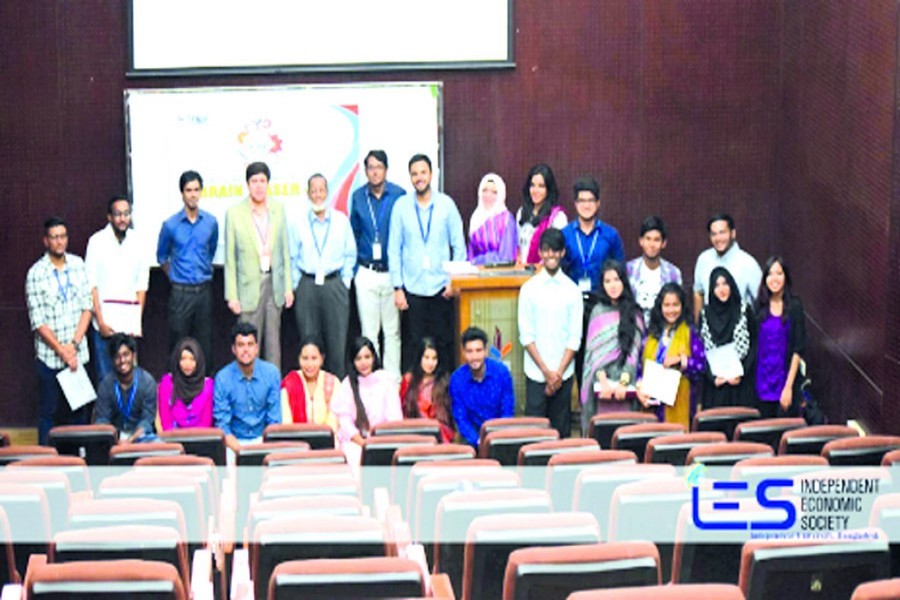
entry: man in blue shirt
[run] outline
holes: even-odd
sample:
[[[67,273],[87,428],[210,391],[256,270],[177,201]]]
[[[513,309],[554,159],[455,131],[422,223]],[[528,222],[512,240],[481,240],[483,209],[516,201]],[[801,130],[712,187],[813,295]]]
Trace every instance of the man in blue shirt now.
[[[600,185],[594,178],[583,177],[576,180],[573,190],[578,218],[568,224],[562,229],[566,244],[565,252],[562,263],[562,271],[577,284],[583,299],[583,322],[581,346],[575,358],[576,380],[580,383],[582,379],[585,341],[591,312],[596,302],[596,292],[600,283],[600,272],[602,264],[609,259],[625,262],[624,246],[618,231],[613,227],[601,221],[597,216],[600,208]]]
[[[260,442],[266,426],[281,423],[280,385],[281,379],[279,370],[272,364],[258,358],[259,350],[256,327],[248,322],[237,322],[232,329],[232,352],[236,358],[217,373],[214,383],[214,425],[225,432],[228,446],[235,450],[243,443]]]
[[[396,200],[406,194],[403,188],[386,180],[388,158],[384,150],[372,150],[365,156],[364,165],[368,183],[355,190],[352,196],[350,222],[356,240],[358,267],[355,279],[357,305],[362,335],[377,343],[379,331],[383,329],[384,345],[382,352],[384,369],[396,377],[400,377],[400,318],[398,308],[394,305],[393,288],[388,270],[387,251],[392,211]]]
[[[409,172],[415,191],[404,196],[396,202],[391,218],[388,252],[390,276],[394,290],[394,304],[401,311],[408,310],[407,329],[404,333],[403,362],[409,368],[417,344],[425,337],[435,338],[441,363],[447,365],[454,364],[453,341],[453,291],[449,277],[442,266],[444,261],[466,259],[466,251],[460,214],[452,198],[431,188],[432,169],[430,160],[426,155],[416,154],[409,160]]]
[[[479,328],[471,327],[462,332],[461,342],[466,363],[455,370],[451,376],[449,384],[452,412],[459,433],[468,444],[478,447],[481,424],[488,419],[514,416],[515,400],[510,370],[502,363],[487,357],[487,334]]]
[[[213,272],[212,262],[218,244],[218,223],[213,215],[199,209],[199,202],[203,187],[202,177],[195,171],[186,171],[181,175],[179,184],[185,209],[173,215],[163,223],[158,240],[157,261],[169,278],[172,288],[169,300],[168,312],[170,353],[179,340],[188,336],[196,338],[209,362],[211,355],[212,305],[211,283]]]

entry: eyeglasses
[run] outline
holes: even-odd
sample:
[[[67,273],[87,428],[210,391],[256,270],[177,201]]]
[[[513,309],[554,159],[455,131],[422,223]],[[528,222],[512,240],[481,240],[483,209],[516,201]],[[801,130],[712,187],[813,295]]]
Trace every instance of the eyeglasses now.
[[[115,218],[120,217],[129,217],[133,214],[132,213],[129,209],[125,211],[113,211],[111,212],[111,216]]]

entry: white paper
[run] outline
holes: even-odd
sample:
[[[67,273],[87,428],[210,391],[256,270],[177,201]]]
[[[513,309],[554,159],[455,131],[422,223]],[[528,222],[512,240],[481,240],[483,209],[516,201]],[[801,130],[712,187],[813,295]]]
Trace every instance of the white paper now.
[[[79,364],[77,370],[73,372],[68,367],[64,369],[57,374],[57,379],[72,410],[74,411],[95,400],[97,396],[93,386],[83,365]]]
[[[467,261],[442,261],[442,267],[445,272],[451,275],[461,275],[476,274],[479,272],[477,266]]]
[[[142,336],[141,309],[139,302],[135,301],[111,300],[104,300],[102,306],[103,321],[115,332],[127,333],[138,337]]]
[[[712,349],[706,352],[706,358],[713,376],[728,379],[743,377],[744,373],[743,365],[733,342]]]
[[[678,370],[664,367],[655,361],[645,360],[643,368],[643,376],[641,384],[641,389],[643,393],[660,402],[668,406],[674,406],[679,385],[680,384],[681,374]]]

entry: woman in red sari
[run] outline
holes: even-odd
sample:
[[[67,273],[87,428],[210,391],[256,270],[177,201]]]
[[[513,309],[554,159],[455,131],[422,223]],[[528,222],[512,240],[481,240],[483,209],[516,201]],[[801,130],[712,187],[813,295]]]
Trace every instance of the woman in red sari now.
[[[436,343],[430,338],[424,338],[419,345],[418,360],[414,365],[413,370],[403,376],[400,387],[400,395],[405,418],[431,418],[440,421],[443,443],[451,443],[456,434],[450,406],[450,400],[448,390],[449,378],[439,363]]]

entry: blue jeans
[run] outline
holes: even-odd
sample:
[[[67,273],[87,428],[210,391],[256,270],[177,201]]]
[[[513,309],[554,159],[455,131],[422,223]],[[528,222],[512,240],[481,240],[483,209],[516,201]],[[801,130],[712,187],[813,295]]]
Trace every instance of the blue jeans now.
[[[104,338],[97,329],[91,326],[90,330],[92,339],[94,356],[93,357],[94,366],[96,380],[94,385],[99,385],[102,380],[112,371],[112,361],[109,355],[108,346],[108,338]]]
[[[49,444],[49,431],[54,425],[71,424],[86,424],[92,405],[88,405],[72,412],[55,376],[62,369],[52,369],[41,361],[36,359],[35,363],[39,389],[39,418],[38,425],[39,443],[45,446]]]

